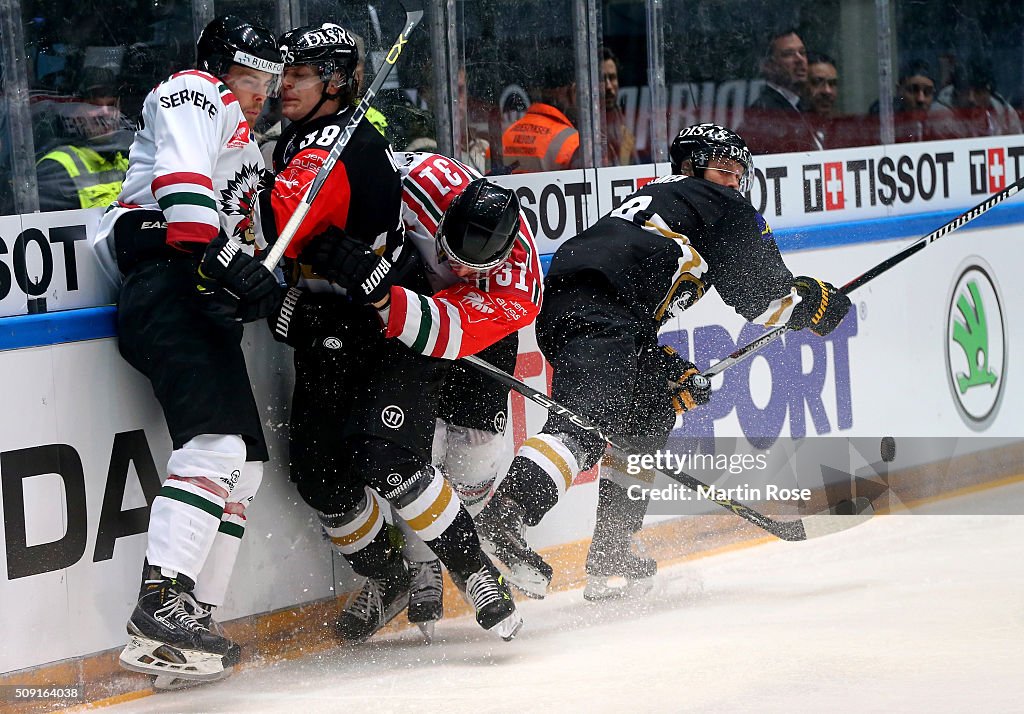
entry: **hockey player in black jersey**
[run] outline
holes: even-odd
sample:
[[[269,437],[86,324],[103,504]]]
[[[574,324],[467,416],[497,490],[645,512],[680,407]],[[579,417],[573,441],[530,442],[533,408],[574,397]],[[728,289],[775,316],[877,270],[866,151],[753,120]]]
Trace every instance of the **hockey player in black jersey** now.
[[[426,295],[432,292],[414,246],[404,240],[401,210],[402,180],[386,139],[367,121],[361,121],[285,253],[291,288],[270,323],[275,337],[295,347],[296,380],[290,423],[290,469],[302,498],[317,511],[323,527],[356,573],[367,578],[362,590],[338,618],[337,633],[345,640],[363,641],[404,609],[409,601],[410,576],[399,549],[389,539],[383,512],[389,505],[436,554],[470,598],[481,626],[511,640],[522,622],[500,574],[481,549],[471,518],[439,470],[430,464],[438,399],[450,362],[418,354],[397,340],[385,340],[376,310],[368,306],[385,299],[394,283]],[[280,38],[285,65],[282,77],[282,113],[292,121],[273,152],[277,173],[273,188],[260,197],[261,224],[268,233],[284,227],[352,115],[357,48],[351,33],[334,23],[292,29]],[[354,240],[365,245],[340,267],[319,259]]]
[[[545,301],[536,324],[539,345],[553,367],[552,399],[651,453],[664,446],[677,414],[709,402],[712,387],[694,365],[658,343],[658,331],[673,311],[685,310],[714,286],[723,301],[749,321],[768,326],[784,325],[825,335],[839,325],[851,303],[830,284],[811,277],[794,277],[786,266],[765,221],[744,197],[753,173],[752,158],[743,140],[731,130],[708,123],[684,128],[671,144],[672,174],[646,185],[595,224],[558,247],[545,281]],[[601,439],[551,412],[542,432],[524,442],[495,495],[475,521],[485,548],[504,565],[509,581],[535,597],[544,597],[553,571],[527,544],[524,527],[538,524],[580,473],[598,462],[606,446]],[[630,499],[613,469],[602,467],[597,522],[586,565],[589,581],[585,596],[594,600],[623,594],[607,585],[612,576],[640,582],[656,573],[656,563],[633,552],[632,535],[640,529],[648,502]]]

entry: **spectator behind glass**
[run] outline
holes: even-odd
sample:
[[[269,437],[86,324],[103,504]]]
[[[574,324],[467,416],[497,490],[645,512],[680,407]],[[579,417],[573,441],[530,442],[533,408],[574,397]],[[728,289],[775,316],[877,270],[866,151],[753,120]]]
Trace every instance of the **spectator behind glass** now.
[[[941,103],[935,102],[935,82],[929,64],[922,60],[912,60],[903,66],[900,72],[893,103],[895,136],[897,143],[955,138],[959,135],[952,111]],[[877,100],[869,109],[869,113],[879,113]]]
[[[612,51],[606,47],[601,49],[601,75],[604,95],[606,143],[604,153],[604,164],[610,166],[638,164],[640,160],[637,152],[635,136],[626,123],[625,116],[619,100],[619,75],[620,63]]]
[[[953,110],[958,135],[964,137],[1018,134],[1022,132],[1021,119],[1008,101],[995,91],[994,75],[989,62],[977,59],[969,63],[967,68],[960,66],[956,69],[952,83],[938,93],[936,100]]]
[[[831,56],[821,53],[811,53],[808,58],[807,81],[800,104],[817,140],[823,148],[837,148],[862,145],[872,143],[877,131],[874,123],[870,123],[859,117],[841,115],[838,109],[840,80],[836,62]]]
[[[37,162],[37,178],[39,190],[40,210],[49,211],[107,206],[117,198],[128,166],[128,153],[133,137],[128,121],[119,108],[117,80],[115,73],[108,68],[88,67],[82,71],[78,90],[80,101],[71,104],[61,116],[66,142],[44,154]]]
[[[10,148],[11,140],[9,131],[8,118],[9,111],[6,96],[4,71],[0,67],[0,216],[12,214],[14,210],[13,189],[13,172],[11,162],[11,152]]]
[[[807,54],[804,44],[795,29],[788,29],[771,36],[766,53],[760,64],[761,73],[766,82],[756,99],[747,107],[742,125],[737,131],[745,138],[751,151],[756,154],[780,153],[818,150],[822,148],[811,127],[801,112],[800,100],[807,81]]]
[[[579,133],[573,123],[576,115],[576,89],[572,56],[567,46],[552,46],[539,53],[542,64],[534,74],[531,96],[540,98],[531,103],[523,117],[506,129],[502,137],[504,160],[513,173],[560,170],[579,167]]]

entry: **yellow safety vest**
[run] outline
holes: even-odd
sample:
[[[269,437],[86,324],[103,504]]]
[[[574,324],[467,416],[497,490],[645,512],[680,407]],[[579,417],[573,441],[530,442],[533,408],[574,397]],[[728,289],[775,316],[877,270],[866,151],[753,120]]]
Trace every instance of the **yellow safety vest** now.
[[[366,112],[365,117],[381,134],[386,136],[386,131],[388,124],[386,117],[378,110],[371,106]]]
[[[37,162],[37,166],[43,161],[50,160],[58,162],[65,170],[74,187],[82,208],[110,205],[120,193],[129,162],[119,151],[110,161],[93,149],[66,145],[57,148],[46,154]]]

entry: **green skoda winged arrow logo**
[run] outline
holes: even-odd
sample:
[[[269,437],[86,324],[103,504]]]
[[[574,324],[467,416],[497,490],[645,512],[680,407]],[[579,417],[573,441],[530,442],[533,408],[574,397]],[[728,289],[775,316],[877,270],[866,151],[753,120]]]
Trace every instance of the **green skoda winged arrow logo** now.
[[[964,351],[970,373],[966,374],[960,373],[956,375],[957,384],[961,394],[966,393],[969,388],[986,384],[993,385],[998,381],[998,377],[988,367],[988,331],[984,303],[980,296],[977,281],[971,279],[966,285],[971,298],[969,302],[966,294],[960,294],[957,300],[957,307],[964,321],[954,320],[953,339]]]
[[[960,414],[971,428],[981,431],[987,427],[996,414],[1002,395],[1006,364],[1005,324],[1001,301],[991,268],[978,258],[972,257],[961,266],[961,272],[954,286],[947,310],[946,363],[952,394]]]

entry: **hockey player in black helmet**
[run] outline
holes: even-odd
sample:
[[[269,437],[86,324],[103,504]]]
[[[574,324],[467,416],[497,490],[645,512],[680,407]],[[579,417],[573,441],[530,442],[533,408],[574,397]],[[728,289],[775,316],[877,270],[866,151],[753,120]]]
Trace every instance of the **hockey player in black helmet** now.
[[[223,15],[212,20],[201,33],[196,46],[197,68],[217,77],[225,75],[232,64],[245,66],[279,77],[282,67],[281,51],[272,33],[259,23],[252,23],[234,15]]]
[[[531,323],[540,309],[542,272],[533,238],[514,191],[487,181],[459,161],[433,153],[399,152],[395,158],[403,179],[403,221],[407,240],[415,246],[426,267],[429,291],[394,285],[374,303],[387,337],[424,356],[444,359],[450,367],[434,411],[422,409],[418,416],[433,425],[433,465],[441,471],[470,516],[479,512],[505,459],[504,431],[507,420],[508,389],[455,359],[475,353],[507,370],[514,370],[518,347],[517,331]],[[428,638],[442,611],[439,562],[420,537],[399,518],[404,537],[403,553],[413,574],[408,618],[420,626]],[[353,240],[345,239],[336,243],[316,245],[312,262],[316,271],[354,287],[354,277],[372,273],[379,260]],[[475,594],[464,574],[452,573],[453,582],[478,601],[484,592]],[[495,588],[491,597],[508,589],[493,573]],[[513,632],[519,620],[514,612],[506,630]]]
[[[416,251],[407,246],[402,225],[402,182],[386,139],[365,119],[358,126],[284,255],[295,263],[293,288],[270,323],[275,337],[295,346],[296,379],[290,427],[291,474],[303,499],[318,511],[322,525],[356,572],[367,578],[361,592],[339,616],[336,630],[342,639],[360,641],[372,635],[406,606],[411,581],[400,554],[387,537],[377,493],[417,532],[452,573],[466,581],[480,625],[510,639],[519,628],[511,596],[479,545],[470,517],[440,473],[430,464],[434,419],[448,364],[409,350],[398,340],[382,340],[375,305],[394,289],[429,295],[431,290]],[[275,148],[274,163],[280,171],[271,190],[260,195],[260,223],[270,237],[288,221],[333,144],[351,118],[357,50],[350,32],[332,22],[286,32],[281,41],[286,64],[282,84],[282,114],[293,122]],[[325,322],[337,326],[346,336],[331,341],[332,350],[308,336]],[[337,268],[318,260],[313,245],[330,250],[349,246]]]
[[[283,77],[282,115],[293,122],[277,145],[274,157],[275,167],[279,170],[284,167],[284,154],[290,146],[290,142],[306,123],[325,116],[338,113],[352,106],[357,88],[356,67],[358,63],[358,49],[354,36],[345,28],[334,23],[326,22],[320,25],[304,26],[285,32],[280,39],[280,48],[285,65]]]
[[[138,601],[126,626],[131,639],[120,656],[121,666],[156,676],[155,686],[172,686],[181,680],[206,681],[225,676],[240,655],[240,646],[223,636],[212,619],[212,610],[223,603],[246,523],[246,511],[260,485],[267,447],[241,347],[242,323],[267,317],[284,293],[276,279],[253,255],[256,239],[248,219],[250,198],[259,183],[264,163],[250,133],[267,97],[274,93],[282,65],[274,34],[257,24],[229,15],[215,18],[197,40],[197,69],[176,73],[151,90],[143,106],[141,127],[134,139],[127,174],[117,201],[104,213],[96,233],[96,252],[108,273],[122,282],[118,298],[118,338],[121,355],[150,380],[167,422],[173,450],[167,463],[168,475],[150,510],[147,549]]]
[[[588,229],[559,246],[546,277],[544,306],[537,320],[537,341],[553,367],[552,398],[650,453],[663,448],[678,415],[709,402],[712,388],[693,363],[658,342],[658,330],[673,312],[685,310],[714,286],[723,301],[749,321],[768,326],[782,325],[826,335],[840,324],[851,303],[830,284],[811,277],[794,277],[784,263],[766,221],[740,192],[748,188],[754,166],[744,141],[729,129],[712,124],[700,124],[683,129],[671,144],[672,174],[648,183]],[[504,565],[509,580],[535,596],[543,598],[553,571],[527,544],[524,527],[538,524],[580,473],[596,464],[605,450],[603,441],[551,412],[542,432],[524,442],[496,493],[476,521],[484,547]],[[633,536],[641,527],[648,501],[628,497],[627,489],[633,482],[622,465],[604,463],[600,480],[597,520],[586,566],[589,579],[585,598],[600,599],[627,594],[656,573],[656,562],[633,551]],[[625,577],[626,588],[612,588],[610,578]]]
[[[517,236],[520,217],[520,208],[518,199],[513,191],[479,178],[469,184],[466,189],[455,198],[445,212],[438,230],[436,245],[439,257],[447,260],[454,274],[462,278],[483,277],[507,260],[512,251]]]

